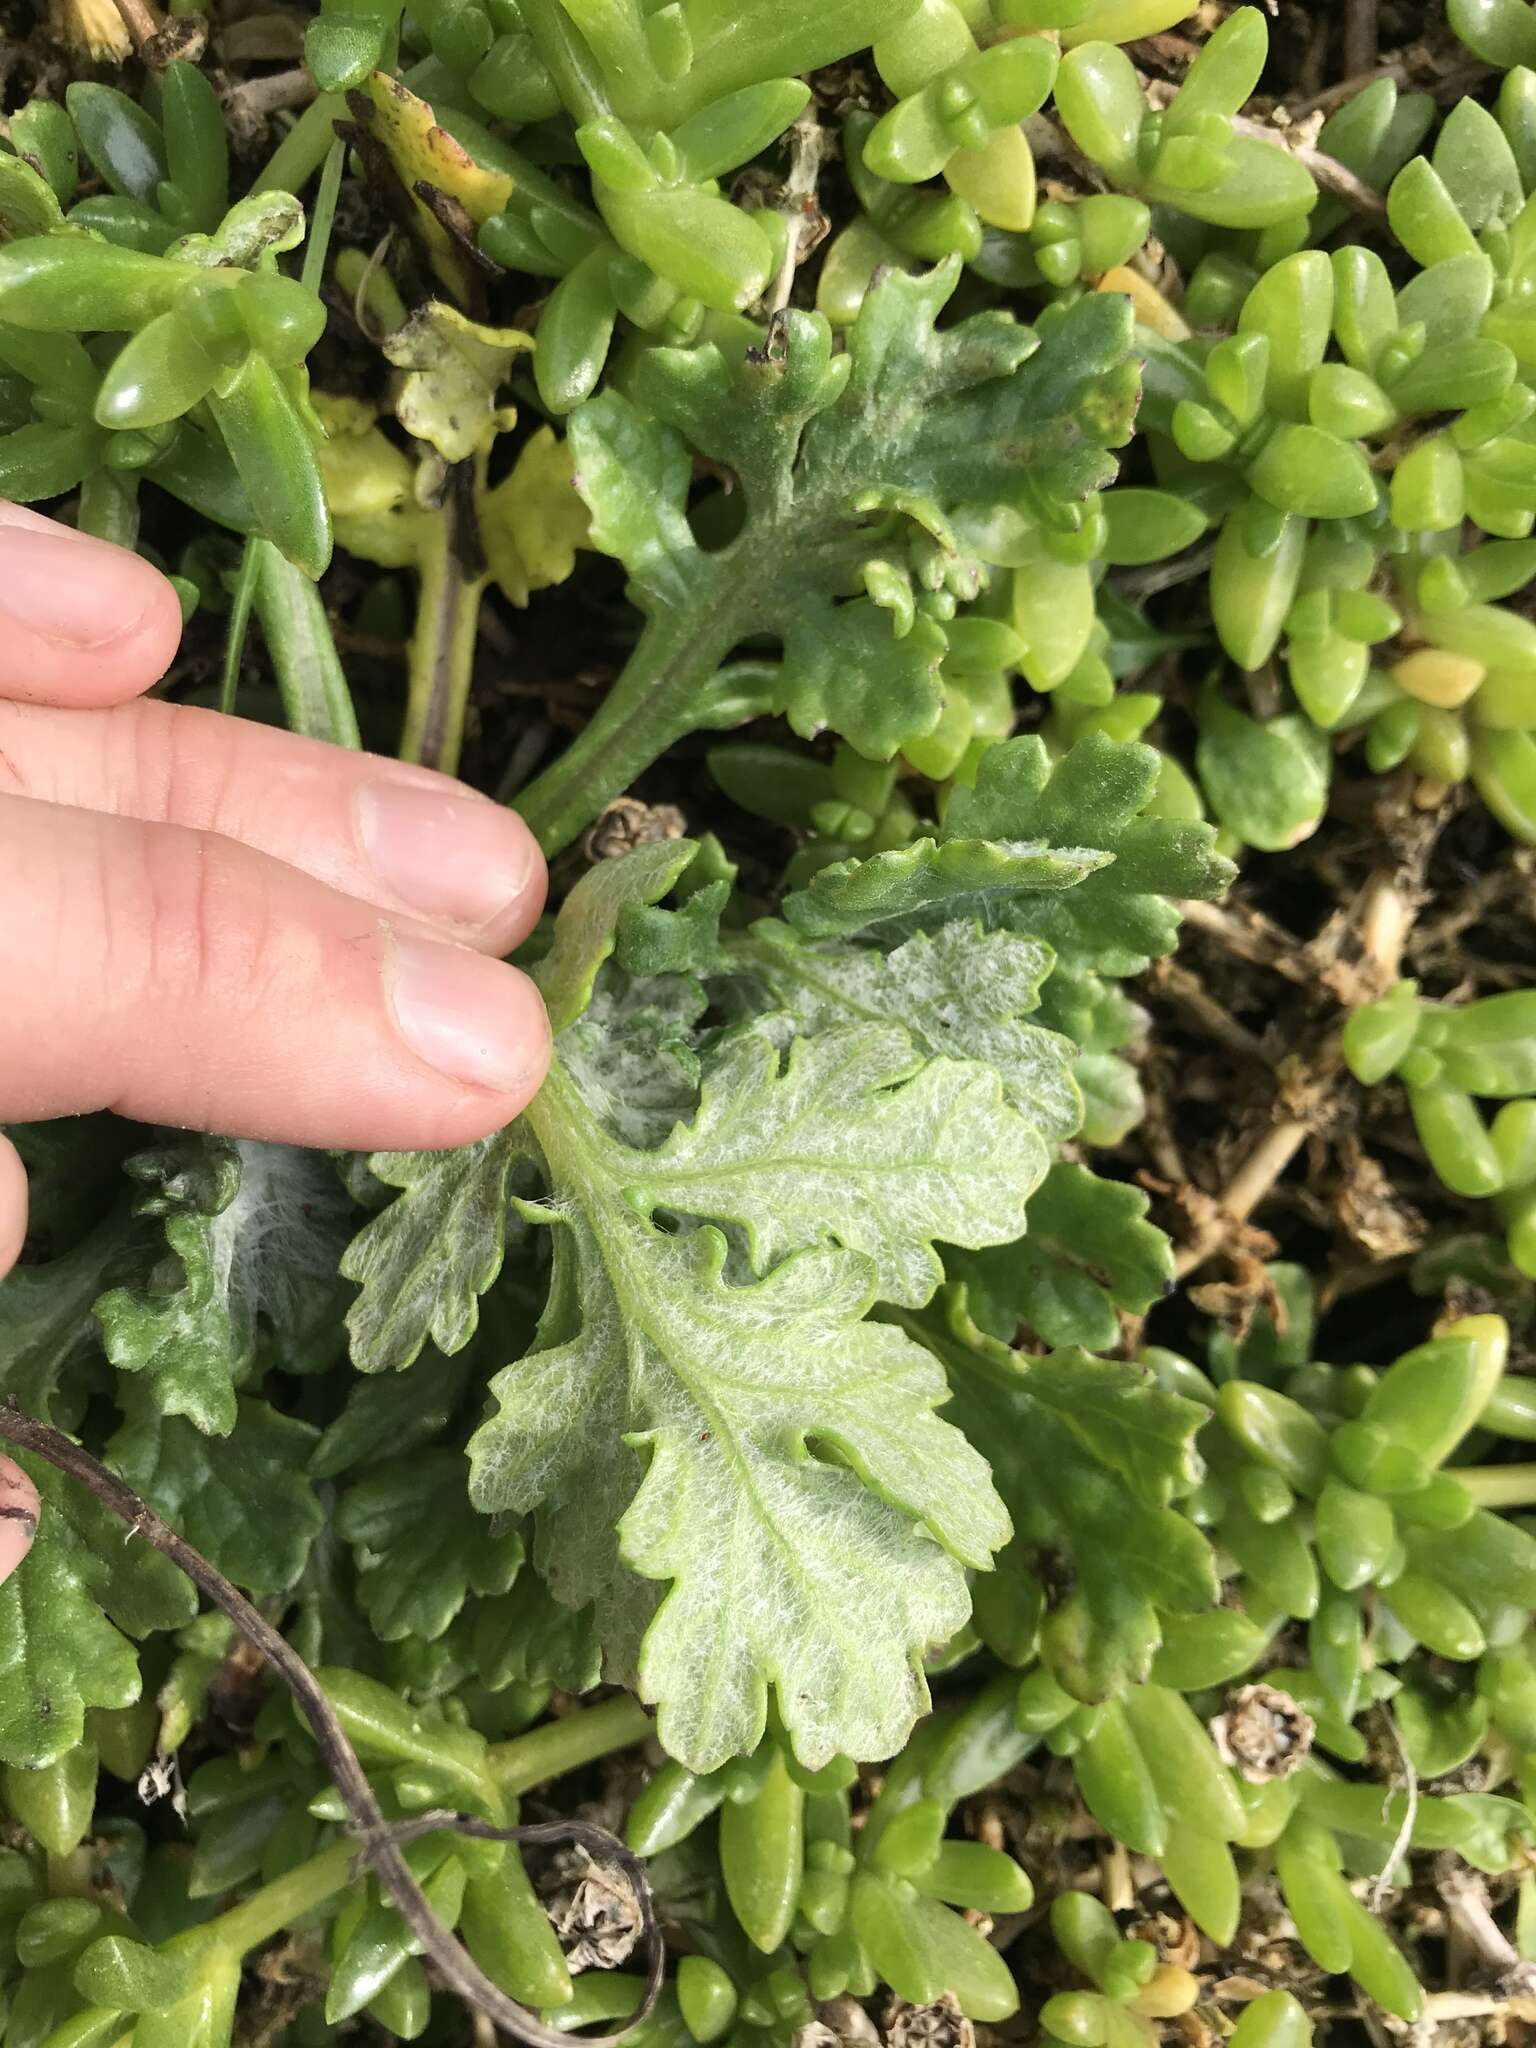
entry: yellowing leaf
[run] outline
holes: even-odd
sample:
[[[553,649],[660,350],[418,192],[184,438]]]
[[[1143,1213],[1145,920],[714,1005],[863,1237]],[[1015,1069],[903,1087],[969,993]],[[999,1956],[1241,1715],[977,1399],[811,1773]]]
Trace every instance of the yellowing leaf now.
[[[431,300],[382,344],[388,361],[407,371],[395,400],[395,414],[410,434],[431,444],[450,463],[488,449],[492,440],[516,421],[515,409],[496,406],[496,394],[507,379],[516,356],[533,348],[532,338],[520,330],[479,325],[446,303]]]
[[[465,148],[436,122],[432,106],[409,91],[402,81],[377,71],[367,81],[366,92],[379,117],[375,128],[406,188],[414,193],[417,183],[428,183],[457,200],[477,225],[504,209],[514,187],[511,177],[476,163]]]
[[[567,442],[546,425],[524,447],[512,472],[480,500],[481,538],[492,576],[510,602],[522,606],[532,590],[562,582],[574,572],[577,549],[588,545],[588,512],[575,487],[572,456]]]

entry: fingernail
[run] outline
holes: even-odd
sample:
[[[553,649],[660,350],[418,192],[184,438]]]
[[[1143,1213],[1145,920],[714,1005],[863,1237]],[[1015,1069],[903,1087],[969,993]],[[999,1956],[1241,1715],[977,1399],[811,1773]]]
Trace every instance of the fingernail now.
[[[500,962],[450,944],[398,935],[395,941],[391,992],[398,1029],[412,1051],[429,1065],[458,1082],[502,1092],[528,1092],[542,1074],[548,1037],[537,995],[525,976]]]
[[[0,621],[7,619],[30,635],[73,648],[90,649],[124,639],[134,632],[154,599],[160,579],[152,567],[127,550],[86,537],[7,523],[0,531]]]
[[[387,782],[365,785],[358,793],[358,828],[365,852],[386,887],[421,913],[480,928],[502,914],[525,891],[532,877],[535,853],[528,835],[512,815],[485,799]]]
[[[0,1584],[8,1577],[30,1550],[37,1527],[39,1504],[35,1488],[27,1477],[7,1461],[0,1460]]]

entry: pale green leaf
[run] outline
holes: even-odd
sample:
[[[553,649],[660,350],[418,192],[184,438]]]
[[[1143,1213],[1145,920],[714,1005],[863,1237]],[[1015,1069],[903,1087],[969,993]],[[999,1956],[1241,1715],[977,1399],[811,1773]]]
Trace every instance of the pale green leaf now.
[[[376,1153],[368,1162],[375,1177],[403,1192],[359,1231],[340,1260],[340,1272],[362,1289],[347,1315],[353,1362],[365,1372],[400,1371],[413,1364],[429,1338],[446,1354],[460,1350],[474,1334],[479,1318],[479,1298],[499,1274],[505,1249],[508,1178],[525,1147],[516,1125],[467,1146],[444,1152]]]
[[[764,920],[731,949],[730,966],[759,979],[804,1034],[859,1020],[900,1025],[927,1054],[979,1062],[997,1072],[1007,1101],[1051,1140],[1069,1136],[1078,1126],[1082,1108],[1071,1078],[1073,1047],[1056,1033],[1024,1020],[1037,1006],[1053,961],[1049,949],[1031,939],[1004,932],[985,932],[979,924],[959,920],[911,938],[888,953],[835,940],[804,944],[784,925]]]
[[[782,1061],[767,1027],[748,1027],[726,1040],[710,1065],[696,1118],[647,1159],[624,1192],[635,1207],[729,1221],[744,1229],[753,1271],[766,1272],[791,1253],[831,1240],[872,1259],[879,1298],[915,1308],[928,1300],[943,1277],[934,1239],[964,1245],[998,1244],[1016,1237],[1024,1227],[1025,1203],[1045,1174],[1049,1155],[1038,1129],[1003,1103],[998,1078],[984,1067],[954,1060],[927,1059],[899,1027],[863,1024],[792,1041]]]
[[[873,1275],[865,1259],[843,1252],[802,1252],[752,1286],[728,1286],[722,1277],[726,1243],[713,1229],[669,1239],[620,1204],[609,1177],[601,1242],[579,1217],[560,1219],[579,1271],[582,1326],[568,1342],[536,1352],[491,1383],[500,1411],[471,1441],[472,1495],[485,1511],[540,1512],[540,1560],[560,1559],[559,1596],[572,1606],[596,1598],[605,1640],[622,1641],[636,1625],[605,1531],[616,1524],[620,1560],[644,1580],[669,1582],[658,1611],[645,1588],[636,1604],[645,1635],[635,1675],[642,1697],[658,1706],[661,1740],[692,1769],[702,1772],[755,1745],[764,1730],[769,1683],[799,1756],[814,1768],[841,1750],[870,1757],[893,1753],[927,1704],[919,1656],[959,1626],[968,1608],[960,1561],[981,1562],[1008,1534],[979,1457],[931,1411],[946,1395],[938,1365],[893,1326],[864,1322]]]

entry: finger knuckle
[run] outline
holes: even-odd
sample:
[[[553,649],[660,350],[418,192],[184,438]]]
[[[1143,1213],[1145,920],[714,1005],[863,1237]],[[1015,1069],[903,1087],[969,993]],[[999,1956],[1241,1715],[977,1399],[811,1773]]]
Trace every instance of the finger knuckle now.
[[[113,931],[142,934],[141,983],[163,1002],[169,998],[201,1007],[213,1002],[229,1010],[244,1010],[259,996],[272,971],[275,926],[270,898],[259,863],[241,859],[240,850],[204,832],[159,826],[135,835],[136,859],[126,863],[129,903],[114,916],[110,908],[106,922]],[[109,893],[119,885],[108,875]]]

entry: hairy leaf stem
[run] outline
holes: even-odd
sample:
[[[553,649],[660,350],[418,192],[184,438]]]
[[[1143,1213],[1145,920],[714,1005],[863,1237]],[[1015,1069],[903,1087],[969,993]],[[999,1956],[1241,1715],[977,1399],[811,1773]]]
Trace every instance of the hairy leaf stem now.
[[[516,806],[548,855],[570,843],[610,800],[628,788],[641,773],[683,735],[700,728],[724,728],[739,722],[748,710],[721,705],[717,711],[705,701],[708,686],[740,635],[734,607],[724,604],[689,606],[683,612],[657,615],[646,623],[633,655],[590,723],[555,761],[525,788]]]

